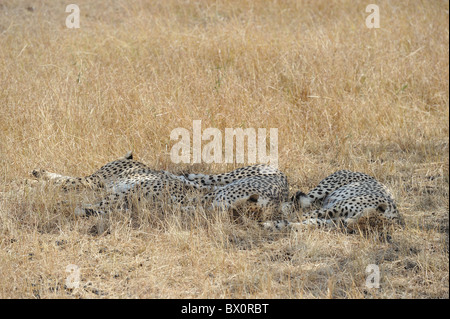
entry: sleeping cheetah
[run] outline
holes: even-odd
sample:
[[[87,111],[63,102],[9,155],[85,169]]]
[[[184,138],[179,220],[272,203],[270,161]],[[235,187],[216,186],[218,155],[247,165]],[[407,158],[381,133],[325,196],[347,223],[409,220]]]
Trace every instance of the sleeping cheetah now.
[[[70,177],[39,170],[32,171],[32,175],[37,178],[51,181],[68,191],[86,188],[96,191],[104,190],[107,195],[95,204],[85,204],[75,209],[75,214],[80,215],[104,213],[119,209],[131,209],[133,199],[138,201],[145,200],[164,202],[178,205],[183,210],[191,210],[195,204],[202,204],[206,209],[233,210],[245,210],[261,217],[261,212],[270,212],[270,214],[278,214],[278,218],[285,217],[282,213],[283,205],[288,199],[288,185],[286,176],[278,170],[267,165],[257,165],[240,168],[228,173],[214,175],[192,174],[179,176],[165,171],[156,171],[151,169],[144,164],[134,160],[131,151],[123,157],[107,164],[91,175],[84,177]]]
[[[402,221],[390,192],[386,187],[367,174],[342,170],[335,173],[322,180],[319,185],[307,194],[300,191],[290,198],[287,177],[277,169],[266,165],[256,165],[240,168],[228,173],[213,175],[196,174],[176,175],[166,171],[154,171],[144,164],[134,160],[131,151],[123,157],[107,164],[91,175],[84,177],[70,177],[35,169],[32,174],[37,178],[52,181],[67,191],[87,188],[96,191],[105,190],[107,195],[95,204],[84,204],[75,209],[76,215],[86,215],[104,213],[120,209],[131,209],[133,198],[139,201],[144,200],[164,202],[177,205],[183,210],[191,210],[195,204],[200,204],[207,210],[238,211],[244,210],[264,222],[264,226],[271,229],[296,228],[312,225],[319,227],[330,227],[343,226],[353,230],[364,220],[376,216],[379,220]],[[289,222],[296,212],[307,209],[316,202],[321,202],[321,208],[303,213],[303,220],[299,222]]]
[[[292,200],[294,205],[298,208],[304,210],[319,202],[320,208],[307,212],[303,213],[302,222],[292,223],[282,221],[275,223],[266,223],[266,227],[271,227],[282,228],[286,226],[295,228],[307,226],[325,227],[334,228],[338,226],[343,226],[350,230],[352,230],[368,222],[371,224],[378,224],[386,222],[397,221],[402,223],[401,217],[398,211],[392,195],[388,188],[369,175],[362,173],[345,170],[340,170],[324,179],[312,190],[307,194],[300,191],[296,193]]]
[[[48,172],[44,170],[35,170],[31,173],[35,178],[51,181],[66,191],[85,189],[96,191],[102,191],[107,194],[97,204],[86,204],[76,208],[75,214],[80,215],[99,213],[104,213],[114,210],[131,208],[131,200],[136,197],[139,202],[143,197],[152,200],[158,200],[184,205],[189,202],[188,196],[189,192],[193,192],[201,189],[197,183],[188,181],[184,177],[175,175],[169,172],[152,170],[144,164],[134,160],[131,151],[123,157],[109,163],[103,166],[96,172],[86,177],[70,177]]]
[[[214,175],[194,174],[190,174],[185,177],[189,180],[198,183],[205,187],[210,187],[211,191],[202,197],[201,201],[203,206],[212,209],[230,210],[242,208],[256,216],[260,220],[278,218],[290,218],[293,214],[292,206],[289,199],[289,188],[287,178],[282,172],[277,169],[267,165],[260,164],[241,168],[227,173]]]

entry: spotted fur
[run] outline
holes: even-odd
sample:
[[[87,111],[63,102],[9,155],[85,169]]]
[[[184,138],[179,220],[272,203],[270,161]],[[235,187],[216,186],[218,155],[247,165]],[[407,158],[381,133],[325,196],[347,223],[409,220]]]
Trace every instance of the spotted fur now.
[[[394,222],[403,222],[395,203],[393,196],[387,187],[379,182],[373,177],[363,173],[349,171],[347,170],[340,170],[324,179],[312,190],[307,195],[299,191],[294,197],[294,201],[300,209],[304,211],[301,222],[293,223],[283,222],[278,222],[274,225],[270,223],[270,227],[282,228],[287,226],[296,228],[305,226],[330,227],[344,226],[350,229],[354,229],[360,224],[368,219],[374,220],[377,217],[379,221]],[[319,209],[306,210],[315,204],[319,205]]]
[[[176,175],[166,171],[159,171],[151,169],[144,164],[134,160],[130,151],[126,156],[105,165],[91,175],[84,177],[70,177],[35,169],[32,174],[37,178],[52,181],[67,191],[85,188],[97,191],[103,191],[107,194],[95,204],[84,204],[76,208],[75,213],[79,215],[106,213],[111,211],[131,208],[133,200],[161,202],[177,205],[184,210],[191,210],[194,204],[199,204],[208,210],[245,211],[263,222],[265,227],[278,229],[286,227],[295,228],[308,226],[327,227],[343,226],[354,230],[363,220],[373,224],[374,219],[389,221],[402,221],[391,192],[373,177],[363,173],[341,170],[325,178],[312,190],[307,194],[299,191],[289,200],[289,188],[286,176],[279,170],[267,165],[256,165],[239,168],[230,172],[212,175],[198,174]],[[298,222],[289,222],[299,211],[303,212],[302,220]],[[309,209],[314,205],[320,205],[317,209]]]
[[[211,191],[202,198],[202,204],[209,208],[227,210],[244,209],[251,212],[253,216],[257,216],[261,220],[287,217],[287,215],[293,212],[285,208],[289,200],[289,189],[287,177],[282,172],[277,169],[267,165],[260,164],[241,168],[235,170],[227,173],[214,175],[192,174],[187,176],[187,180],[197,182],[203,186],[210,187]]]
[[[131,208],[133,199],[139,201],[143,200],[161,202],[177,205],[182,209],[192,209],[193,205],[199,203],[207,209],[242,211],[252,212],[253,215],[258,214],[259,218],[268,218],[275,215],[280,219],[282,215],[283,203],[288,200],[288,184],[286,176],[278,170],[267,165],[257,165],[240,168],[227,173],[214,175],[195,174],[183,175],[175,175],[169,172],[152,170],[144,164],[134,160],[130,151],[126,156],[105,165],[91,175],[84,177],[70,177],[48,172],[41,170],[35,170],[32,174],[37,178],[49,180],[60,186],[65,190],[77,190],[85,188],[97,191],[101,190],[107,193],[98,203],[90,204],[84,204],[74,210],[77,215],[82,215],[100,213],[106,213],[114,210],[127,209]]]

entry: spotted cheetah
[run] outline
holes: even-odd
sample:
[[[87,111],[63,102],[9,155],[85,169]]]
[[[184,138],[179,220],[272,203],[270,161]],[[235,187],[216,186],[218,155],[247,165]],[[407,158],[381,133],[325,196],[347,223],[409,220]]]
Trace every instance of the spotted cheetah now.
[[[274,223],[267,223],[265,227],[270,227],[283,228],[287,226],[296,228],[310,226],[334,228],[338,226],[343,226],[352,231],[364,223],[373,223],[374,219],[379,224],[385,222],[399,222],[401,225],[403,222],[395,203],[392,195],[388,188],[379,182],[372,176],[362,173],[345,170],[340,170],[322,180],[316,187],[307,194],[299,191],[295,194],[292,200],[294,206],[304,211],[309,208],[314,204],[319,204],[320,208],[304,212],[302,218],[301,222],[292,223],[281,221]]]
[[[240,168],[233,171],[221,174],[212,175],[196,174],[190,174],[185,177],[189,180],[198,183],[205,187],[210,187],[211,191],[202,197],[202,205],[211,209],[232,210],[242,208],[249,212],[260,220],[278,218],[290,218],[293,214],[292,206],[289,197],[289,189],[287,177],[279,170],[268,165],[260,164]]]
[[[149,200],[158,200],[170,203],[177,203],[181,205],[186,205],[189,201],[188,194],[202,188],[197,183],[188,181],[184,177],[175,175],[164,170],[158,171],[151,169],[146,165],[140,162],[133,160],[133,154],[130,152],[123,157],[109,163],[103,166],[96,172],[86,177],[70,177],[48,172],[44,170],[33,170],[32,175],[37,178],[50,181],[59,186],[66,191],[85,189],[96,191],[102,191],[107,194],[98,202],[94,204],[85,204],[75,209],[75,215],[82,215],[100,213],[106,213],[112,210],[125,209],[131,208],[132,200],[135,199],[140,202],[143,197]]]
[[[84,189],[88,189],[96,191],[102,190],[107,193],[101,200],[94,204],[83,204],[75,209],[75,215],[85,215],[105,213],[115,210],[131,209],[133,199],[139,201],[144,200],[164,202],[177,205],[184,210],[193,209],[193,205],[199,204],[210,210],[246,210],[264,219],[263,212],[269,212],[273,215],[277,214],[278,218],[283,217],[283,209],[290,206],[283,205],[288,199],[288,184],[286,176],[278,170],[268,165],[256,165],[240,168],[228,173],[213,175],[196,174],[176,175],[169,172],[152,170],[144,164],[134,160],[131,151],[123,157],[107,164],[91,175],[84,177],[70,177],[48,172],[44,170],[33,170],[32,175],[37,178],[51,181],[60,186],[66,191]]]
[[[131,208],[133,198],[138,201],[145,200],[165,202],[178,205],[182,210],[191,210],[194,204],[200,204],[208,210],[237,211],[245,210],[261,221],[266,228],[279,229],[286,227],[297,229],[304,226],[331,227],[344,226],[351,230],[360,225],[360,221],[375,216],[386,220],[401,221],[401,217],[397,209],[392,195],[386,187],[367,174],[342,170],[335,173],[322,180],[316,187],[307,194],[300,191],[290,198],[287,177],[279,170],[267,165],[256,165],[239,168],[231,172],[213,175],[197,174],[176,175],[166,171],[154,171],[144,164],[134,160],[131,151],[127,155],[100,168],[97,172],[85,177],[70,177],[35,169],[32,174],[37,178],[51,181],[68,191],[86,188],[96,191],[103,190],[108,194],[95,204],[83,204],[75,209],[75,214],[84,215],[106,213],[114,210]],[[316,203],[322,206],[318,209],[304,212],[300,222],[289,221],[300,211],[305,211]]]

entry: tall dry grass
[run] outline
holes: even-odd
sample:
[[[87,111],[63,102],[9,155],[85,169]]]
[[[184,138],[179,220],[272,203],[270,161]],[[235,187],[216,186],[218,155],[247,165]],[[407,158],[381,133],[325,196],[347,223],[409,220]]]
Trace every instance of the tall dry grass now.
[[[367,3],[351,1],[118,1],[97,2],[77,0],[81,13],[81,29],[66,29],[65,1],[43,1],[31,5],[26,1],[0,1],[0,274],[0,298],[71,298],[75,297],[168,298],[448,298],[448,244],[449,46],[448,1],[380,1],[381,29],[368,29],[365,25]],[[223,172],[239,165],[174,165],[170,159],[170,132],[179,126],[191,130],[193,120],[202,120],[202,128],[278,128],[279,166],[288,176],[293,190],[308,190],[333,171],[344,168],[367,172],[392,187],[407,226],[385,239],[318,230],[289,234],[268,234],[250,223],[239,225],[220,217],[205,221],[201,213],[186,217],[178,212],[143,210],[139,213],[116,214],[102,218],[78,219],[57,204],[65,195],[50,188],[30,188],[19,183],[37,166],[68,175],[85,175],[132,149],[140,160],[158,169]],[[369,289],[365,285],[368,264],[377,264],[381,271],[381,288]],[[75,265],[80,268],[80,288],[68,290],[66,266]]]

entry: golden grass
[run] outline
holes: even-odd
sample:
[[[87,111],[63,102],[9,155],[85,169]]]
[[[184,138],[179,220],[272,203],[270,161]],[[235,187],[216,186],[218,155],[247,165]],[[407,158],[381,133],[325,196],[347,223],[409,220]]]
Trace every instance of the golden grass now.
[[[352,298],[449,298],[448,218],[449,168],[449,50],[448,1],[380,1],[381,29],[367,29],[365,23],[367,2],[343,1],[119,1],[109,2],[77,1],[81,11],[81,29],[66,29],[65,1],[43,1],[30,6],[27,1],[6,0],[0,3],[0,275],[0,298]],[[170,132],[179,126],[191,130],[193,120],[202,120],[202,128],[278,128],[279,166],[288,176],[293,190],[308,190],[333,171],[344,168],[370,173],[393,189],[406,222],[406,229],[395,231],[388,240],[321,230],[276,234],[265,232],[250,222],[240,226],[221,217],[205,220],[200,213],[186,217],[175,211],[159,212],[143,209],[139,214],[115,214],[102,218],[75,219],[71,212],[56,205],[63,195],[49,188],[16,186],[37,167],[69,175],[85,175],[132,149],[138,159],[157,169],[222,172],[239,165],[174,165],[170,160]],[[381,288],[365,288],[367,264],[377,264],[381,271]],[[67,265],[79,266],[81,283],[79,289],[66,288]]]

